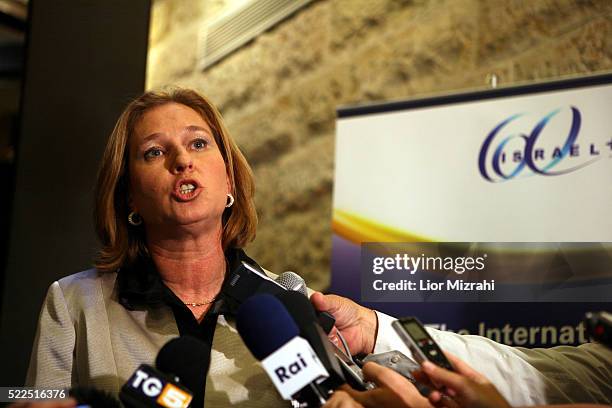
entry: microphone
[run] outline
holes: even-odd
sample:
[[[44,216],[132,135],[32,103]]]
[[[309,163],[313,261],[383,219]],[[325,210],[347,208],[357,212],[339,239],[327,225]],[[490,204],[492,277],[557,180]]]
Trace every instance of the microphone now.
[[[206,378],[210,364],[210,353],[205,343],[195,337],[187,336],[181,336],[171,340],[162,347],[157,356],[155,364],[157,369],[164,373],[172,375],[179,378],[182,385],[192,392],[193,398],[191,405],[193,407],[201,407],[204,403],[204,390]]]
[[[298,292],[308,298],[307,286],[304,279],[298,274],[292,271],[288,271],[281,273],[275,281],[289,291]],[[335,324],[335,319],[329,312],[317,312],[317,318],[320,325],[327,335],[329,334]]]
[[[317,355],[307,341],[299,336],[299,329],[281,302],[273,296],[268,294],[260,294],[247,299],[239,309],[236,320],[237,329],[243,340],[251,352],[260,362],[281,396],[287,400],[296,400],[308,406],[320,406],[325,403],[328,395],[319,387],[319,383],[329,375],[319,360]]]
[[[214,310],[218,312],[222,308],[225,314],[235,315],[242,303],[255,294],[261,294],[265,293],[273,295],[287,290],[278,283],[269,277],[258,267],[242,261],[235,269],[231,271],[230,276],[226,279],[222,289],[224,296],[223,304],[218,306],[219,310]]]
[[[179,384],[178,378],[173,378],[164,374],[147,364],[143,364],[138,367],[134,373],[123,386],[119,394],[120,399],[127,407],[142,408],[156,407],[161,408],[187,408],[192,400],[192,395],[190,391],[183,386]]]
[[[288,291],[277,295],[277,297],[282,303],[293,318],[300,331],[300,335],[308,341],[317,354],[323,365],[330,374],[329,378],[322,384],[329,390],[333,390],[337,388],[342,384],[347,383],[357,390],[365,390],[366,386],[364,383],[360,368],[357,366],[340,350],[330,342],[327,336],[319,325],[315,313],[314,309],[308,299],[301,295],[295,292]]]
[[[417,382],[410,373],[420,367],[397,350],[376,355],[370,354],[362,362],[372,361],[392,369],[408,379],[414,384],[422,395],[427,396],[430,392],[429,388]],[[365,382],[361,369],[362,363],[357,363],[349,356],[329,341],[321,340],[324,345],[329,344],[329,347],[324,346],[325,349],[331,348],[348,383],[353,389],[364,390],[375,388],[375,384]],[[298,296],[286,294],[279,294],[277,296],[297,322],[299,327],[307,326],[313,322],[312,306],[310,302],[306,302]],[[303,278],[293,271],[282,272],[276,280],[289,291],[307,296],[307,287]],[[334,317],[326,312],[315,312],[317,320],[327,335],[335,323]],[[310,339],[310,337],[302,333],[303,337]],[[327,330],[324,324],[330,324]],[[322,356],[320,361],[326,361]],[[313,346],[318,352],[319,348]]]
[[[229,277],[225,282],[222,289],[224,296],[224,300],[215,304],[213,312],[234,315],[242,303],[251,296],[264,293],[275,295],[287,290],[297,290],[306,297],[308,297],[307,287],[304,281],[298,274],[289,271],[282,274],[274,280],[267,276],[260,267],[243,261],[231,272]],[[335,320],[332,315],[326,312],[318,313],[320,324],[328,334],[335,324]]]
[[[119,395],[120,400],[128,407],[141,408],[155,407],[160,408],[188,408],[193,399],[193,406],[203,406],[204,379],[209,365],[209,356],[206,352],[206,347],[200,340],[185,336],[173,339],[163,346],[156,359],[156,368],[146,364],[141,364],[123,386]],[[192,393],[191,388],[197,392]]]
[[[292,271],[287,271],[282,273],[276,278],[276,282],[288,290],[298,292],[307,297],[308,297],[307,287],[305,281],[301,276],[296,273]]]
[[[77,406],[87,406],[93,408],[122,408],[120,402],[110,393],[91,387],[76,386],[78,387],[70,388],[68,392],[70,397],[74,398],[77,402]]]

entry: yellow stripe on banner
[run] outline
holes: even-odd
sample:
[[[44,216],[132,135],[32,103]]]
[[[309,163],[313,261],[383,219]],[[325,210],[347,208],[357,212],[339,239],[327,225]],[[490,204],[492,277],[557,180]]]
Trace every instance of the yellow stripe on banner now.
[[[343,210],[334,209],[332,220],[332,229],[338,235],[354,243],[359,244],[363,242],[435,242],[434,240],[387,226]]]

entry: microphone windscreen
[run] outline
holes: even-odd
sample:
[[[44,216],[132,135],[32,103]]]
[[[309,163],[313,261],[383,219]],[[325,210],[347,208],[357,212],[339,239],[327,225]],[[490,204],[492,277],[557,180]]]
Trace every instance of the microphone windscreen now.
[[[288,290],[298,292],[307,297],[308,297],[308,294],[305,281],[301,276],[294,272],[290,271],[282,272],[276,279],[277,284],[278,283]]]
[[[299,335],[299,329],[291,316],[280,301],[272,295],[266,294],[258,294],[249,298],[240,306],[236,318],[236,325],[238,331],[246,345],[257,360],[261,360],[280,348],[290,340]]]
[[[205,343],[198,339],[190,336],[181,336],[173,339],[166,343],[160,350],[156,358],[156,368],[166,374],[177,376],[182,384],[190,390],[194,396],[194,401],[198,400],[203,391],[205,380],[210,364],[210,354],[209,349]]]

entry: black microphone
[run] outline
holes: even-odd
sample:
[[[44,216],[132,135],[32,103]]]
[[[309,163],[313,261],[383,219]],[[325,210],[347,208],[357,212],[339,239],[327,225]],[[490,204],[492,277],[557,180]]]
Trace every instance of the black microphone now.
[[[148,408],[152,407],[165,408],[186,408],[190,406],[199,407],[203,405],[204,380],[209,366],[209,357],[204,343],[194,338],[185,336],[173,339],[164,345],[158,354],[156,363],[157,368],[144,364],[140,365],[120,390],[119,398],[126,406],[136,408]]]
[[[243,302],[253,295],[266,293],[272,295],[286,291],[286,289],[263,272],[260,267],[242,261],[235,269],[231,271],[222,288],[223,298],[223,302],[217,305],[214,312],[218,312],[223,311],[224,314],[235,315]]]
[[[215,304],[213,312],[234,315],[236,314],[239,307],[246,299],[256,294],[261,294],[265,293],[275,295],[287,290],[294,291],[298,291],[306,297],[308,296],[305,281],[296,273],[289,271],[282,274],[275,280],[266,275],[264,271],[257,265],[251,265],[243,260],[235,269],[231,271],[222,288],[222,293],[224,294],[223,301]],[[319,323],[328,334],[335,324],[335,320],[333,316],[326,312],[318,312]]]
[[[279,298],[296,322],[300,330],[300,334],[307,339],[317,353],[326,368],[330,373],[330,378],[326,383],[329,389],[334,389],[344,383],[348,383],[353,389],[362,390],[370,389],[372,386],[365,383],[361,369],[350,357],[332,343],[319,325],[319,320],[315,314],[315,310],[308,299],[294,292],[285,292],[276,296]]]
[[[276,295],[293,318],[299,329],[300,335],[308,341],[318,356],[326,370],[330,373],[330,377],[325,381],[325,385],[329,390],[333,390],[347,382],[339,361],[335,356],[334,347],[327,336],[318,323],[314,308],[306,297],[296,292],[288,291]]]
[[[91,387],[86,387],[79,386],[70,388],[68,392],[70,397],[74,398],[77,402],[77,406],[88,406],[92,408],[122,408],[122,407],[118,399],[108,392]]]
[[[206,376],[209,370],[210,362],[210,352],[205,343],[198,339],[190,336],[182,336],[173,339],[166,343],[159,352],[156,361],[156,368],[162,372],[173,375],[179,378],[182,384],[193,393],[192,407],[202,407],[204,403],[204,392]]]
[[[138,367],[134,373],[123,386],[119,394],[119,398],[127,407],[140,408],[148,408],[152,407],[161,408],[188,408],[192,399],[192,393],[185,387],[179,384],[178,378],[172,377],[165,374],[147,364],[143,364]]]
[[[236,324],[238,332],[253,355],[259,360],[281,396],[287,400],[293,400],[306,407],[318,407],[325,403],[329,394],[325,387],[321,388],[320,383],[328,377],[327,372],[309,343],[299,335],[299,330],[294,321],[280,301],[272,295],[260,294],[247,299],[240,308],[237,315]]]
[[[300,293],[308,298],[307,286],[305,280],[298,274],[292,271],[287,271],[282,273],[277,277],[276,281],[286,289],[292,291]],[[335,324],[335,318],[329,313],[316,311],[317,318],[320,325],[327,335],[329,334]]]

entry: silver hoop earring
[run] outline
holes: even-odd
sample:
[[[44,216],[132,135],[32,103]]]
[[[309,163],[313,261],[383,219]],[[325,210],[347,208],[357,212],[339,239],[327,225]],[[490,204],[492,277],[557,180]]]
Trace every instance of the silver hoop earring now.
[[[225,207],[227,208],[231,207],[234,203],[234,198],[231,193],[230,195],[229,193],[227,194],[228,200],[228,201]]]
[[[128,220],[129,224],[133,226],[137,226],[141,225],[143,221],[141,216],[137,213],[133,211],[131,212],[130,212],[128,216]]]

